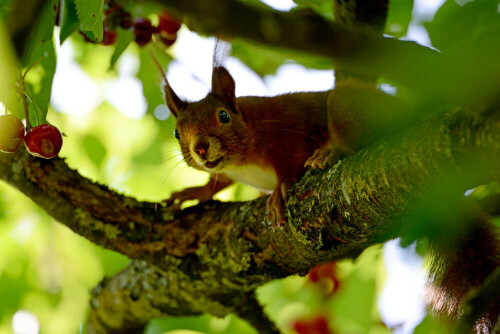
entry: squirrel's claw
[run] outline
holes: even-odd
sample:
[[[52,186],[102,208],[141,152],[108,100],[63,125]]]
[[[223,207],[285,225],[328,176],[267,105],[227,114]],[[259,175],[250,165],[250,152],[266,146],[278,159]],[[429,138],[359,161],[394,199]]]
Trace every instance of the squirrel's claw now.
[[[285,183],[280,183],[276,188],[271,194],[267,202],[268,214],[266,218],[272,220],[273,228],[276,228],[286,224],[286,219],[284,213],[284,205],[287,201],[287,193],[289,184]]]
[[[328,165],[335,163],[339,157],[339,153],[337,149],[330,148],[328,145],[322,147],[315,150],[312,156],[307,159],[304,165],[306,167],[310,166],[315,169],[317,168],[324,169]]]

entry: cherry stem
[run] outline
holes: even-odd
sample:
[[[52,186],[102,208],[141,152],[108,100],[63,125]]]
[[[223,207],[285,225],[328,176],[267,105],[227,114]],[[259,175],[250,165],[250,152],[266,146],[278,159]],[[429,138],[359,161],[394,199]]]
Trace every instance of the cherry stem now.
[[[27,99],[29,98],[31,102],[35,105],[35,115],[39,124],[37,109],[40,109],[35,100],[29,95],[28,96],[27,91],[30,95],[31,93],[28,86],[26,86],[24,81],[28,73],[31,69],[42,61],[46,56],[41,56],[28,66],[26,70],[25,70],[23,74],[21,68],[19,71],[19,76],[17,84],[18,94],[20,97],[23,105],[24,113],[26,121],[26,131],[32,128],[29,118],[29,105]]]
[[[29,71],[35,66],[42,61],[45,57],[46,56],[42,56],[40,57],[28,66],[23,75],[22,74],[22,79],[24,80]]]
[[[24,81],[24,75],[21,75],[21,73],[19,73],[19,77],[17,81],[17,92],[21,100],[23,106],[24,114],[26,122],[26,130],[28,130],[32,128],[31,124],[29,120],[29,107],[26,94],[25,91],[26,87]]]
[[[40,107],[37,103],[29,87],[30,86],[26,86],[26,90],[28,92],[23,94],[30,100],[30,101],[35,107],[35,115],[37,123],[38,124],[40,124],[40,120],[38,116],[39,116],[38,111],[42,112]]]

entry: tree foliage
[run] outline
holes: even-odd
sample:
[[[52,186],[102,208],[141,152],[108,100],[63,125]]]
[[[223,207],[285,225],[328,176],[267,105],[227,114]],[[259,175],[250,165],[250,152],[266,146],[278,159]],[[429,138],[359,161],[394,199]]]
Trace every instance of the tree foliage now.
[[[20,309],[34,313],[44,333],[71,333],[89,321],[93,330],[105,332],[104,328],[146,329],[149,334],[187,328],[206,333],[245,333],[277,331],[291,332],[295,320],[320,315],[328,319],[331,332],[391,332],[382,322],[376,304],[383,277],[381,243],[400,236],[406,245],[416,240],[422,247],[421,236],[455,229],[459,215],[478,203],[493,215],[498,215],[498,165],[500,158],[499,88],[500,20],[497,0],[477,0],[464,3],[448,0],[433,15],[419,17],[412,0],[394,0],[389,3],[385,37],[359,27],[359,22],[342,22],[329,0],[295,0],[296,7],[286,13],[273,10],[256,0],[117,1],[135,17],[148,17],[156,21],[164,7],[184,20],[178,43],[194,33],[231,40],[234,56],[262,78],[273,76],[283,64],[296,63],[313,69],[336,69],[380,78],[380,83],[390,84],[413,105],[408,112],[422,120],[414,126],[391,135],[324,171],[311,171],[291,189],[287,213],[291,224],[276,232],[266,221],[265,198],[256,198],[256,191],[238,184],[219,198],[247,203],[213,202],[175,212],[160,203],[174,190],[203,182],[206,176],[183,168],[175,149],[172,116],[165,121],[158,119],[158,107],[164,104],[157,70],[147,50],[134,44],[132,31],[120,28],[115,46],[92,44],[83,37],[98,42],[103,38],[102,19],[109,2],[72,0],[26,1],[2,0],[0,6],[0,84],[0,108],[23,118],[23,109],[15,91],[20,72],[25,74],[26,90],[20,93],[28,102],[30,122],[35,125],[50,121],[66,134],[61,158],[47,161],[31,158],[23,148],[13,155],[0,153],[0,242],[2,250],[0,260],[0,331],[13,332],[12,323]],[[57,62],[57,41],[72,51],[78,74],[91,77],[98,90],[114,85],[123,75],[126,61],[137,62],[136,70],[124,75],[141,87],[146,103],[144,116],[132,119],[117,112],[118,105],[111,95],[99,96],[87,113],[73,114],[50,103]],[[341,288],[325,296],[325,288],[295,274],[305,275],[312,266],[328,261],[340,259],[335,276]],[[413,42],[397,40],[408,32],[410,24],[424,29],[436,51]],[[151,46],[164,67],[175,61],[175,48],[162,50],[157,42]],[[415,332],[439,331],[429,319],[424,319]],[[76,95],[91,100],[91,92],[77,87]],[[466,189],[474,189],[466,200],[461,196]],[[336,11],[350,9],[348,2]],[[53,31],[57,17],[60,27]],[[362,0],[350,2],[364,6]]]

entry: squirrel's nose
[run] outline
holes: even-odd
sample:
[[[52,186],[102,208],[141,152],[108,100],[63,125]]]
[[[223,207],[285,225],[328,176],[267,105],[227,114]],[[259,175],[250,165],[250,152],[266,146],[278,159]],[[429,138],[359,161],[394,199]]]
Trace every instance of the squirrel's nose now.
[[[206,159],[208,150],[209,149],[209,145],[208,141],[200,141],[196,143],[193,149],[201,158]]]

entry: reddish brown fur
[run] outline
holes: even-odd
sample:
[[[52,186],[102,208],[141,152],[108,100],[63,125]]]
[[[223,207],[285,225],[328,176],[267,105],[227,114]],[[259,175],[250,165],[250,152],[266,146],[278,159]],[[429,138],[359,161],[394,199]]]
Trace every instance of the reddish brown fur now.
[[[449,324],[454,322],[462,315],[465,298],[468,292],[473,288],[479,287],[494,270],[500,266],[500,244],[498,240],[498,229],[481,213],[475,212],[474,216],[466,218],[470,224],[459,224],[458,230],[452,231],[445,236],[441,236],[430,240],[430,244],[432,260],[430,266],[426,298],[431,307],[431,311],[445,322]],[[475,332],[484,334],[491,333],[500,312],[500,299],[497,295],[487,310],[475,324]]]
[[[293,183],[305,172],[304,163],[312,154],[316,148],[326,143],[328,136],[326,101],[329,92],[313,92],[311,93],[296,93],[280,95],[273,97],[241,97],[237,99],[237,104],[243,116],[248,127],[248,133],[250,140],[248,147],[248,153],[245,158],[247,163],[262,160],[275,168],[279,182]]]

